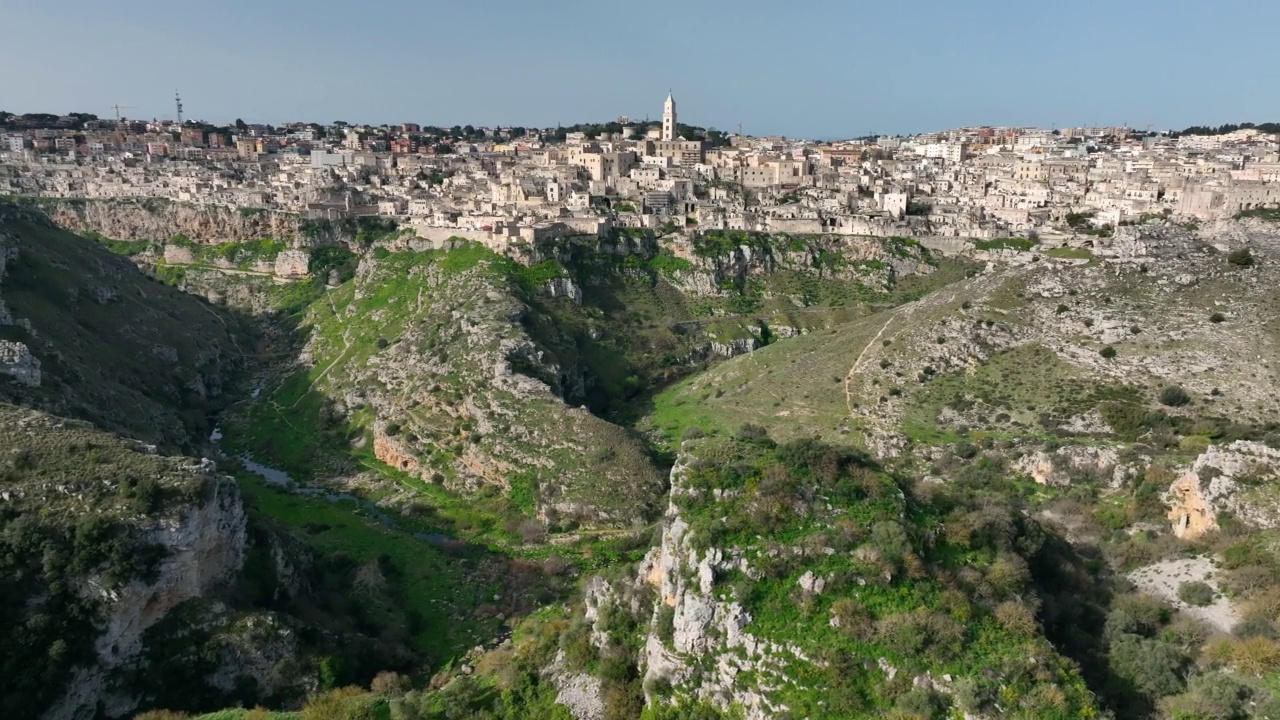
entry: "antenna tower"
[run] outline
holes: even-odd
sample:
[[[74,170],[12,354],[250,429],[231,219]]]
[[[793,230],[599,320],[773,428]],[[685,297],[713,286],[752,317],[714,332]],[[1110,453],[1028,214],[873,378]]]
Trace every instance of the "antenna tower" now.
[[[175,87],[175,98],[177,121],[180,128],[183,124],[183,105],[178,91]]]

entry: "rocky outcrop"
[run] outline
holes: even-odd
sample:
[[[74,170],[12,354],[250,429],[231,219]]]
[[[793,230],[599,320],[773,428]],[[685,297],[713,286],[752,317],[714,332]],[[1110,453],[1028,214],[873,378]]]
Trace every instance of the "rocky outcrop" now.
[[[563,277],[550,279],[542,288],[543,292],[551,297],[565,297],[571,299],[576,305],[581,305],[582,301],[582,290],[571,278]]]
[[[650,584],[656,591],[651,628],[642,651],[646,688],[665,682],[692,697],[727,710],[731,703],[742,707],[746,720],[768,720],[788,710],[771,702],[766,695],[788,681],[783,667],[805,657],[798,648],[780,645],[746,631],[752,615],[736,600],[719,599],[714,592],[716,578],[734,570],[753,577],[753,571],[737,552],[716,548],[700,551],[691,542],[688,525],[671,504],[664,525],[661,544],[647,555],[639,568],[638,581]],[[679,464],[672,470],[672,495],[681,493],[681,480],[686,468]],[[705,667],[705,658],[714,658],[711,668]],[[810,587],[819,591],[817,577]]]
[[[1217,512],[1205,497],[1200,486],[1200,479],[1193,473],[1189,472],[1178,479],[1169,489],[1167,501],[1171,506],[1168,517],[1172,524],[1173,533],[1178,537],[1185,540],[1192,540],[1218,529]]]
[[[286,279],[303,279],[310,276],[309,264],[310,256],[307,252],[300,250],[284,250],[275,259],[272,273],[278,277]]]
[[[1027,475],[1039,484],[1046,485],[1064,486],[1070,484],[1072,477],[1076,475],[1087,475],[1103,478],[1110,481],[1115,474],[1124,479],[1123,471],[1117,468],[1118,457],[1116,451],[1109,448],[1078,445],[1073,445],[1060,448],[1051,453],[1042,450],[1025,455],[1015,465],[1015,469]]]
[[[376,432],[374,438],[374,449],[375,457],[380,461],[396,469],[412,473],[417,472],[420,465],[416,457],[400,443],[381,432]]]
[[[196,256],[193,248],[183,245],[167,244],[164,246],[162,258],[165,263],[171,265],[188,265],[196,263]]]
[[[710,342],[709,349],[711,355],[726,359],[753,352],[762,346],[761,342],[755,338],[741,338],[731,340]]]
[[[585,673],[573,672],[566,667],[564,650],[558,653],[547,674],[557,689],[556,703],[567,707],[576,720],[603,720],[605,712],[603,683],[597,678]]]
[[[218,588],[242,566],[246,541],[246,517],[237,486],[232,479],[216,475],[214,465],[207,460],[189,469],[207,478],[205,495],[199,503],[154,519],[145,536],[167,552],[152,582],[137,579],[118,589],[110,589],[92,577],[85,582],[81,592],[100,601],[105,609],[103,629],[96,641],[97,664],[77,671],[62,699],[46,712],[43,720],[82,720],[95,717],[100,707],[107,716],[118,717],[130,712],[139,700],[111,681],[114,672],[130,668],[143,652],[143,633],[178,605]]]
[[[1170,508],[1168,515],[1175,535],[1190,541],[1218,528],[1218,514],[1228,511],[1238,519],[1261,528],[1280,527],[1280,504],[1263,489],[1280,478],[1280,451],[1255,442],[1237,441],[1225,446],[1211,446],[1170,486],[1165,499]]]
[[[12,341],[0,340],[0,375],[9,375],[16,382],[29,387],[39,387],[42,380],[40,360],[33,356],[25,344]]]

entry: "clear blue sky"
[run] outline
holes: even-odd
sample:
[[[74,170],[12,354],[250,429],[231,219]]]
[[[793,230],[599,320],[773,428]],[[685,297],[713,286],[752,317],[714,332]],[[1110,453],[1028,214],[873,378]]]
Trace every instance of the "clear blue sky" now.
[[[181,88],[188,118],[279,122],[287,120],[543,126],[659,114],[668,88],[674,89],[683,122],[762,134],[831,138],[864,134],[918,132],[972,124],[1015,125],[1154,124],[1159,128],[1280,119],[1280,3],[1269,0],[1082,0],[1071,3],[1000,0],[921,0],[910,4],[853,0],[662,0],[636,1],[530,0],[224,0],[208,4],[178,0],[10,0],[0,15],[0,109],[15,112],[92,112],[107,118],[113,103],[136,106],[134,118],[172,118],[174,86]]]

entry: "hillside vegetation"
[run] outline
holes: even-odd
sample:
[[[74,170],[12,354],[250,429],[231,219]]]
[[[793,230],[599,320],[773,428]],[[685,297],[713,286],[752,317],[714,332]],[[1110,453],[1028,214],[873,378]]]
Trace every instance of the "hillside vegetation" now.
[[[310,231],[279,277],[259,263],[286,249],[258,231],[283,218],[245,218],[225,247],[146,233],[209,220],[180,207],[121,220],[94,206],[75,215],[131,234],[83,239],[53,228],[27,208],[4,215],[0,371],[3,498],[0,533],[10,551],[6,666],[24,712],[54,719],[106,716],[241,718],[572,718],[576,720],[764,718],[1267,718],[1280,716],[1279,434],[1276,365],[1279,239],[1254,217],[1200,231],[1156,220],[1096,238],[1090,249],[1001,240],[972,244],[969,257],[939,258],[910,240],[713,232],[692,236],[620,230],[607,237],[513,245],[505,256],[459,239],[436,245],[382,224]],[[217,458],[216,463],[158,455],[147,443]]]

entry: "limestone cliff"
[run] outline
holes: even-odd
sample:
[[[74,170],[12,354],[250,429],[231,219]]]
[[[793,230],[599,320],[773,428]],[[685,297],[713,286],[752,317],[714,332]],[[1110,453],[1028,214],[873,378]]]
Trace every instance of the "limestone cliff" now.
[[[640,580],[655,588],[658,599],[653,608],[652,630],[646,635],[643,653],[644,677],[647,686],[666,683],[681,689],[684,696],[728,709],[732,704],[743,708],[746,720],[767,720],[787,711],[788,707],[769,699],[768,693],[789,681],[784,668],[793,662],[809,660],[798,647],[770,642],[747,630],[753,617],[736,598],[715,593],[716,581],[731,572],[750,573],[750,567],[740,551],[715,548],[700,550],[693,547],[687,534],[689,527],[673,504],[664,523],[661,544],[646,557],[639,570]],[[678,487],[680,467],[673,471],[673,490]]]
[[[1256,442],[1237,441],[1225,446],[1212,446],[1203,452],[1171,486],[1166,495],[1166,502],[1170,507],[1169,516],[1174,534],[1183,539],[1192,540],[1218,528],[1218,516],[1225,511],[1256,527],[1269,528],[1280,526],[1280,505],[1273,486],[1280,477],[1280,451]]]
[[[238,489],[232,479],[220,476],[208,461],[186,468],[207,481],[203,498],[194,506],[178,508],[163,516],[156,517],[140,530],[142,542],[160,547],[165,557],[159,565],[154,579],[136,579],[121,588],[110,588],[94,577],[87,578],[81,592],[102,606],[103,630],[95,641],[96,663],[76,670],[63,697],[43,715],[46,720],[86,719],[94,717],[100,704],[107,717],[120,717],[135,708],[139,699],[111,681],[112,674],[130,669],[143,652],[144,631],[162,620],[172,608],[219,588],[240,570],[246,542],[246,519]]]
[[[243,211],[214,205],[199,205],[158,200],[52,200],[40,202],[58,226],[77,233],[93,232],[114,239],[162,242],[181,234],[196,243],[209,244],[252,241],[268,237],[292,243],[307,244],[307,238],[302,233],[302,218],[294,213],[264,210]]]

